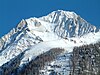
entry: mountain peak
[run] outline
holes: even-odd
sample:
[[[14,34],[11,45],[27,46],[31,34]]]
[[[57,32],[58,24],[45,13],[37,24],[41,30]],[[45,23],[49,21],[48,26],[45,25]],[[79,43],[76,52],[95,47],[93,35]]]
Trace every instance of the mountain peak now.
[[[66,16],[68,18],[74,18],[78,16],[77,14],[71,11],[68,11],[58,10],[51,13],[52,15],[54,13],[55,15],[55,13],[61,16]]]
[[[76,19],[78,16],[76,13],[68,11],[58,10],[56,11],[54,11],[52,12],[46,16],[45,16],[39,18],[48,22],[55,23],[55,18],[57,22],[57,20],[62,20],[60,19],[65,18],[67,20],[69,18]]]
[[[96,27],[92,25],[83,19],[75,13],[74,12],[60,10],[54,11],[49,14],[49,15],[38,18],[41,20],[49,23],[53,23],[57,25],[53,28],[55,28],[54,32],[56,32],[58,36],[65,37],[66,37],[81,36],[90,32],[95,32],[96,28]]]

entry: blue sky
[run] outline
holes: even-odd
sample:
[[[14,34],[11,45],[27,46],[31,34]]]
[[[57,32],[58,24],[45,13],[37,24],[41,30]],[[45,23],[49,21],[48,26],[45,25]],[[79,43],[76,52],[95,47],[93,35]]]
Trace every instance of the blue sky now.
[[[19,23],[21,19],[24,19],[32,17],[38,17],[46,15],[55,10],[60,10],[73,11],[75,12],[90,23],[97,26],[98,27],[100,27],[99,24],[100,26],[100,0],[0,0],[0,37],[7,33]]]

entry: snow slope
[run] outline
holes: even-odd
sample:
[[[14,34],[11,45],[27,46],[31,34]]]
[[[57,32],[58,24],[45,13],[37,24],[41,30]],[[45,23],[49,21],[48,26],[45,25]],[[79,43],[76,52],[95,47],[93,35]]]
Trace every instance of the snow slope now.
[[[43,42],[36,45],[30,48],[30,50],[26,51],[24,55],[24,59],[23,57],[21,64],[24,63],[28,62],[27,61],[27,60],[31,61],[30,60],[39,55],[48,51],[53,48],[64,48],[65,49],[65,53],[69,53],[73,51],[73,49],[75,46],[79,46],[93,44],[94,42],[94,44],[98,42],[100,39],[99,35],[100,37],[100,32],[96,32],[98,33],[91,33],[87,35],[85,35],[80,38],[71,38],[70,40],[60,39],[54,40],[50,41],[52,40],[44,42]],[[74,41],[69,41],[72,40]]]

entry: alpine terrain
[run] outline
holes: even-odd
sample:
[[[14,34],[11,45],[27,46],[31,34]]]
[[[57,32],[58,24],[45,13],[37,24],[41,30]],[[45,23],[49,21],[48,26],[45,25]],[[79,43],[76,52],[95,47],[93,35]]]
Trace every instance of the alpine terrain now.
[[[38,18],[35,17],[27,19],[23,19],[20,23],[7,34],[3,36],[0,40],[0,75],[100,75],[100,29],[97,28],[93,25],[92,25],[80,17],[80,16],[73,12],[68,11],[58,10],[59,11],[54,11],[46,16],[45,16]]]

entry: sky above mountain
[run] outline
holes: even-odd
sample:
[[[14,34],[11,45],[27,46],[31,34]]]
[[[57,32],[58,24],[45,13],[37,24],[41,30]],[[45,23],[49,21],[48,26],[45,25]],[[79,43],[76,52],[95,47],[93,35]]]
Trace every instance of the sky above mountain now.
[[[87,21],[92,24],[98,27],[100,27],[99,24],[100,26],[100,8],[99,3],[100,5],[100,0],[0,0],[0,37],[7,33],[20,22],[21,19],[26,19],[32,17],[40,17],[48,14],[53,11],[58,10],[73,11],[79,15]]]

